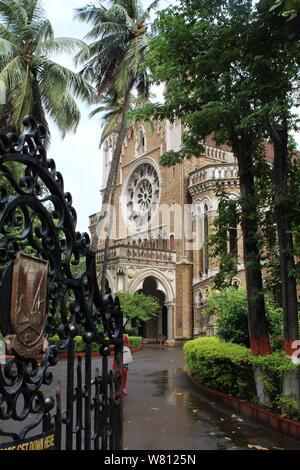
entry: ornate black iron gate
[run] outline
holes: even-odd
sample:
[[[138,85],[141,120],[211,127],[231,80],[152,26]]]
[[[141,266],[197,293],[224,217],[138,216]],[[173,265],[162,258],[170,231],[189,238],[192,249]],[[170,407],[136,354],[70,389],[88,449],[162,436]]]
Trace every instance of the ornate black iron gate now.
[[[118,299],[108,295],[102,300],[97,284],[95,254],[89,249],[89,235],[76,232],[76,213],[72,205],[72,196],[64,191],[63,177],[56,169],[54,160],[48,159],[43,142],[46,130],[29,116],[23,120],[24,133],[20,135],[12,134],[0,136],[0,328],[5,346],[2,352],[0,370],[0,448],[23,449],[82,449],[117,450],[122,448],[122,404],[121,381],[122,353],[122,317]],[[85,344],[83,357],[76,357],[76,346],[81,339]],[[116,367],[112,370],[109,356],[113,349]],[[98,349],[98,359],[92,360],[94,348]],[[66,361],[59,360],[62,351],[66,351]],[[62,384],[54,388],[58,376]]]

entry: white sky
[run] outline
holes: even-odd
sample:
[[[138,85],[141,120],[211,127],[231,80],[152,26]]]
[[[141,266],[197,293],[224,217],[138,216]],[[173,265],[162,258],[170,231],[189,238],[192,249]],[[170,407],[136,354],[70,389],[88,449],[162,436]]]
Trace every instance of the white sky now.
[[[90,109],[85,105],[81,104],[82,119],[76,133],[69,133],[63,141],[55,125],[51,125],[52,141],[48,156],[56,161],[57,168],[63,175],[65,183],[65,190],[73,194],[73,203],[78,215],[78,231],[88,231],[89,216],[99,211],[101,207],[100,189],[102,180],[102,154],[99,148],[101,130],[100,117],[89,118]],[[87,25],[73,19],[75,9],[91,2],[87,0],[44,0],[44,6],[48,17],[52,23],[56,37],[67,36],[82,39],[89,30]],[[70,58],[56,56],[55,60],[69,67],[75,69]],[[161,0],[161,8],[171,4],[173,0]],[[143,0],[146,6],[150,5],[151,0]]]

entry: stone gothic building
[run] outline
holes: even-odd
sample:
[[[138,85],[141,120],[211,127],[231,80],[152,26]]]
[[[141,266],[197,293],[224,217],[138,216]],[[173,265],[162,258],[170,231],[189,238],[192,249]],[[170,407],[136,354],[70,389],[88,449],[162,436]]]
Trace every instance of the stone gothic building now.
[[[237,162],[231,150],[225,146],[217,147],[211,139],[205,140],[204,147],[205,151],[202,157],[192,159],[170,169],[160,166],[160,157],[166,151],[181,150],[183,131],[180,121],[174,123],[166,122],[158,123],[152,126],[143,125],[128,128],[118,173],[113,233],[111,237],[110,257],[107,280],[112,291],[142,292],[152,295],[158,299],[161,305],[161,313],[143,326],[143,336],[151,341],[158,341],[160,337],[165,337],[170,345],[179,343],[196,335],[208,333],[211,326],[211,319],[206,317],[205,304],[206,297],[213,284],[213,278],[218,270],[218,263],[210,257],[206,243],[218,207],[217,188],[221,185],[234,199],[239,193],[239,183]],[[231,227],[227,250],[235,250],[239,260],[239,273],[234,282],[240,284],[243,280],[244,273],[242,240],[240,227]],[[103,188],[105,187],[116,138],[112,135],[105,143],[103,149]],[[90,231],[94,237],[97,230],[98,213],[90,217]],[[98,256],[99,276],[103,257],[103,244],[100,237]]]

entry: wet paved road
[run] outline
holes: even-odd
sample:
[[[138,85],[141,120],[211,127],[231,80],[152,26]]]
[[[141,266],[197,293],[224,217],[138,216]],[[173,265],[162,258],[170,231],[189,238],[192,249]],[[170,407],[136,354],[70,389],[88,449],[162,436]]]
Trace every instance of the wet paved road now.
[[[203,397],[197,389],[192,385],[183,369],[184,361],[181,348],[171,349],[163,349],[149,346],[134,355],[134,363],[130,365],[130,369],[128,377],[128,395],[125,399],[124,408],[124,440],[125,448],[129,450],[227,450],[248,449],[248,445],[257,445],[269,449],[300,449],[300,442],[295,441],[271,430],[250,420],[234,415],[232,411],[221,405],[210,401]]]

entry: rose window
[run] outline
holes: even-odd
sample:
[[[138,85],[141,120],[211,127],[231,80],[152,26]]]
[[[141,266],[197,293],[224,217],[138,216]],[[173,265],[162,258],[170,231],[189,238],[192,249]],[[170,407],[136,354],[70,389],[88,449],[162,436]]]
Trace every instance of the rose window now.
[[[143,163],[133,172],[129,179],[126,190],[127,218],[132,228],[140,230],[148,225],[151,221],[159,204],[160,194],[159,176],[154,166],[150,163]]]

